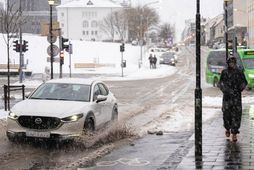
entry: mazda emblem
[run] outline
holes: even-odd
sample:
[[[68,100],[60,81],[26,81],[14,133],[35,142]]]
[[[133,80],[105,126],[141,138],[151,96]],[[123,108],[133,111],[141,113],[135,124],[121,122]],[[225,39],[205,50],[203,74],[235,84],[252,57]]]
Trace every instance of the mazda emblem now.
[[[40,118],[36,118],[35,121],[36,124],[41,124],[42,123],[42,119]]]

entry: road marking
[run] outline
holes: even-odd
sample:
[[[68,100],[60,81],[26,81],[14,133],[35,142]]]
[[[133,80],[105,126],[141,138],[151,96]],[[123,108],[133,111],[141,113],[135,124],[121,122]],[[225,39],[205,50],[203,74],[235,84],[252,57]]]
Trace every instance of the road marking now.
[[[149,164],[150,164],[150,162],[146,160],[138,158],[132,158],[134,159],[126,158],[120,158],[120,159],[113,161],[103,161],[96,163],[97,168],[98,167],[113,166],[117,165],[118,163],[129,166],[145,166]]]

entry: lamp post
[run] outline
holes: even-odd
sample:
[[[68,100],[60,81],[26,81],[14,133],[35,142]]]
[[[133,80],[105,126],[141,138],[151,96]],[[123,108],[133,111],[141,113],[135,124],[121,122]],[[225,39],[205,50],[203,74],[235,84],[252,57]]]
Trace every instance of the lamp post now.
[[[54,4],[54,0],[48,0],[48,2],[50,9],[50,22],[49,27],[50,43],[50,55],[51,71],[51,79],[53,79],[53,59],[54,61],[53,54],[53,43],[52,39],[53,35],[52,28],[53,27],[52,24],[52,8]]]
[[[226,62],[228,58],[228,0],[224,0],[224,13],[225,17],[224,15],[225,27],[225,41],[226,55]]]
[[[200,13],[200,0],[196,0],[196,10],[197,8],[196,17],[196,80],[195,99],[195,156],[196,166],[202,166],[202,164],[198,164],[202,162],[202,94],[201,83],[200,68],[201,64],[200,55],[200,40],[201,34]]]

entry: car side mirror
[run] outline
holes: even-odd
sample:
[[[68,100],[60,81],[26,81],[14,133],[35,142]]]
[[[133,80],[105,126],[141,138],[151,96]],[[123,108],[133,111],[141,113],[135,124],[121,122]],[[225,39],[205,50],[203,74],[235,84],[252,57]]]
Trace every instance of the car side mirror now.
[[[96,99],[96,103],[103,102],[101,101],[106,101],[107,100],[107,96],[102,95],[98,95]]]

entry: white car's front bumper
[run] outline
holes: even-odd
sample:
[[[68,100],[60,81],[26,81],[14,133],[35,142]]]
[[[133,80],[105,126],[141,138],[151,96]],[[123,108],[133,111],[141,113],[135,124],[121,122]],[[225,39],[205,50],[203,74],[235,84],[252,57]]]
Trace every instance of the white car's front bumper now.
[[[19,137],[26,137],[41,138],[63,140],[68,139],[72,139],[81,135],[83,130],[84,124],[84,118],[82,118],[75,122],[61,122],[56,128],[50,129],[33,129],[22,126],[18,121],[19,120],[15,120],[8,118],[7,121],[7,132],[6,132],[8,137],[14,137],[12,138]],[[32,137],[31,135],[32,133]]]

